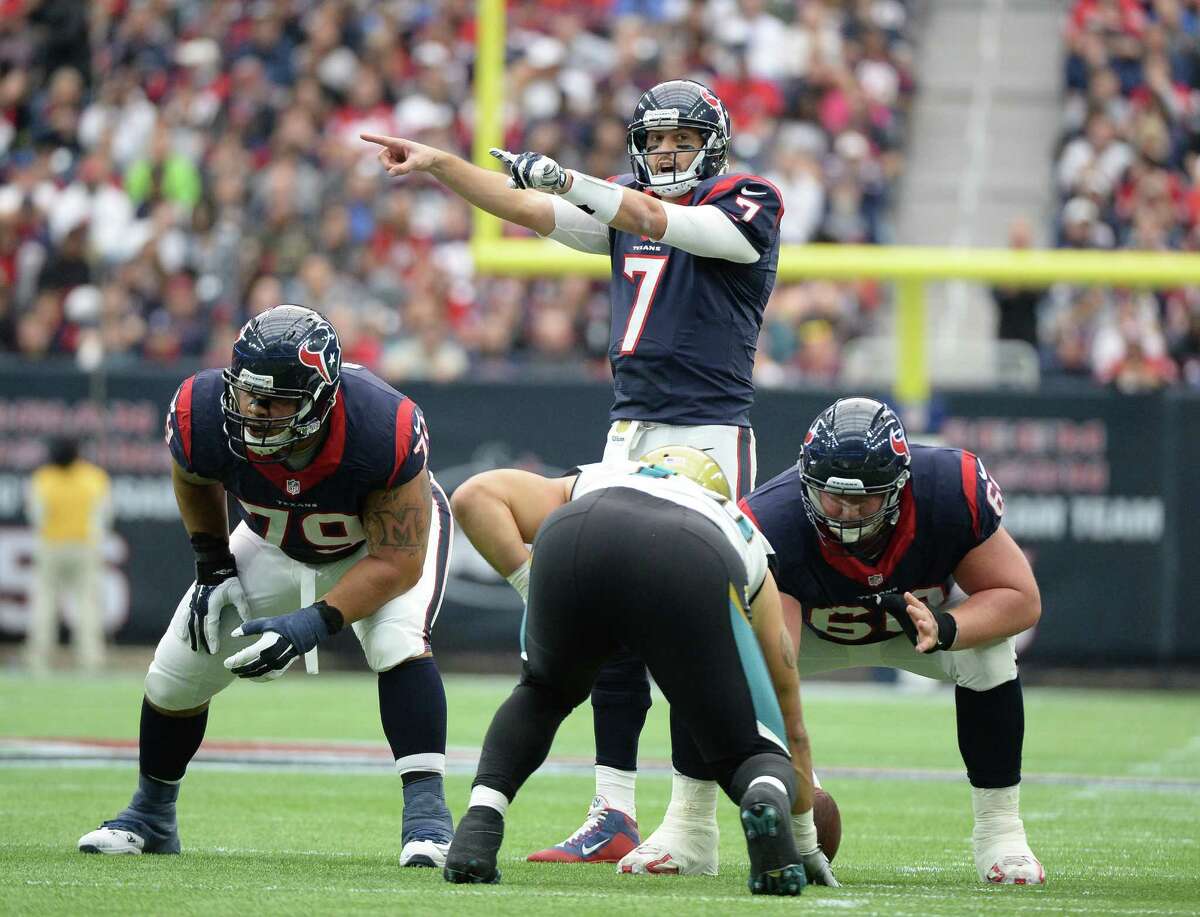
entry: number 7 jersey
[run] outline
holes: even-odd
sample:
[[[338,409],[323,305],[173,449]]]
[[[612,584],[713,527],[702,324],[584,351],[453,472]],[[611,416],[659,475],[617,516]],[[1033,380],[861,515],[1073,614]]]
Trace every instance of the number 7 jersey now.
[[[612,327],[609,354],[616,394],[610,417],[685,426],[713,424],[747,426],[754,395],[752,371],[764,310],[774,285],[779,255],[779,224],[784,206],[778,190],[769,182],[752,174],[720,175],[699,183],[682,205],[714,206],[724,212],[760,255],[755,262],[744,264],[716,258],[701,257],[631,233],[610,230]],[[631,188],[631,175],[610,179]]]
[[[184,381],[172,401],[167,420],[166,439],[175,462],[186,471],[220,483],[235,500],[239,516],[252,531],[297,561],[319,564],[339,560],[355,552],[366,541],[361,516],[367,496],[373,491],[395,488],[413,479],[428,464],[429,438],[423,415],[415,403],[362,367],[345,364],[341,375],[342,383],[328,421],[328,436],[310,463],[301,470],[290,470],[283,464],[248,463],[233,454],[227,443],[221,406],[224,385],[220,370],[204,370]],[[447,500],[434,483],[433,494],[440,511]]]

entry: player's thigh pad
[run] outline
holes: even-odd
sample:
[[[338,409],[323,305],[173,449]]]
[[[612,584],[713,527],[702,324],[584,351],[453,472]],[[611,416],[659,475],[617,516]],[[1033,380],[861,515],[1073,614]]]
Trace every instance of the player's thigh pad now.
[[[932,657],[940,663],[949,678],[962,687],[975,691],[986,691],[1017,678],[1018,673],[1016,658],[1015,637],[1008,637],[991,643],[965,650],[935,653]]]
[[[450,518],[444,495],[439,502],[435,491],[435,510],[432,514],[428,547],[421,579],[412,589],[384,604],[377,612],[352,624],[353,629],[361,644],[368,664],[373,671],[382,672],[430,651],[429,636],[440,609],[445,589],[452,536]],[[318,595],[323,595],[335,584],[322,579],[319,583]],[[364,548],[349,559],[351,563],[367,553]],[[339,578],[343,570],[329,572]]]
[[[902,634],[882,642],[858,645],[843,644],[821,638],[805,625],[801,638],[798,656],[798,670],[801,678],[829,671],[860,667],[875,667],[898,668],[931,678],[946,681],[953,679],[936,658],[944,654],[920,655]]]
[[[988,690],[1017,677],[1015,640],[1010,638],[987,645],[966,650],[919,654],[902,635],[886,641],[863,645],[845,645],[822,639],[806,629],[802,636],[798,660],[798,669],[801,678],[823,672],[856,667],[879,667],[900,669],[936,680],[951,682],[976,691]]]
[[[159,643],[145,681],[146,697],[157,707],[167,710],[184,710],[200,706],[228,685],[235,677],[222,665],[226,658],[256,641],[259,637],[233,638],[230,633],[243,622],[233,609],[226,609],[221,621],[219,651],[213,656],[202,650],[194,651],[169,628]],[[272,616],[297,610],[300,606],[299,572],[302,565],[253,533],[243,524],[238,525],[230,539],[230,548],[237,561],[239,576],[246,594],[252,617]]]
[[[221,619],[219,651],[212,655],[203,650],[193,651],[188,643],[179,639],[170,627],[160,640],[145,679],[145,695],[155,707],[170,711],[191,709],[202,705],[230,684],[235,676],[224,667],[224,659],[259,640],[258,635],[234,639],[230,633],[243,622],[233,609],[226,609]]]

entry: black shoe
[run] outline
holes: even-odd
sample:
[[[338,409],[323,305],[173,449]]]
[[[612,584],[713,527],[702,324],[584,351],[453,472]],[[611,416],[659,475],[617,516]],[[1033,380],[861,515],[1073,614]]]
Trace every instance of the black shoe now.
[[[805,872],[792,835],[786,796],[770,786],[761,783],[751,787],[742,798],[740,815],[750,860],[749,888],[752,894],[768,894],[784,896],[799,896],[807,881]]]
[[[493,884],[500,882],[500,872],[496,865],[498,853],[503,839],[504,819],[496,810],[486,806],[472,806],[461,819],[448,852],[443,874],[446,881],[456,883],[478,883]]]

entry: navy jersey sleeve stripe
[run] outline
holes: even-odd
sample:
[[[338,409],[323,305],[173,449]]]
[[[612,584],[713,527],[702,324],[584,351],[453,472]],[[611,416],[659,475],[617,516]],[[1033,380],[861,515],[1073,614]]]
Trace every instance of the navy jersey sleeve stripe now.
[[[977,465],[975,456],[971,452],[963,451],[961,455],[961,471],[963,491],[967,504],[971,520],[973,534],[977,540],[981,533],[978,501],[977,500]]]
[[[168,420],[168,430],[172,435],[168,435],[168,444],[177,463],[187,471],[192,471],[192,395],[195,375],[185,380],[180,386],[172,402]]]

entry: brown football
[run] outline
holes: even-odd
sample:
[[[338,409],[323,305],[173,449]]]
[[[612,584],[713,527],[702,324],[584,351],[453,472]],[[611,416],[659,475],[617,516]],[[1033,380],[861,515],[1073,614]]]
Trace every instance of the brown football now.
[[[834,859],[839,848],[842,836],[842,823],[840,813],[836,802],[831,795],[822,789],[814,788],[814,809],[813,814],[817,832],[818,842],[830,861]]]

